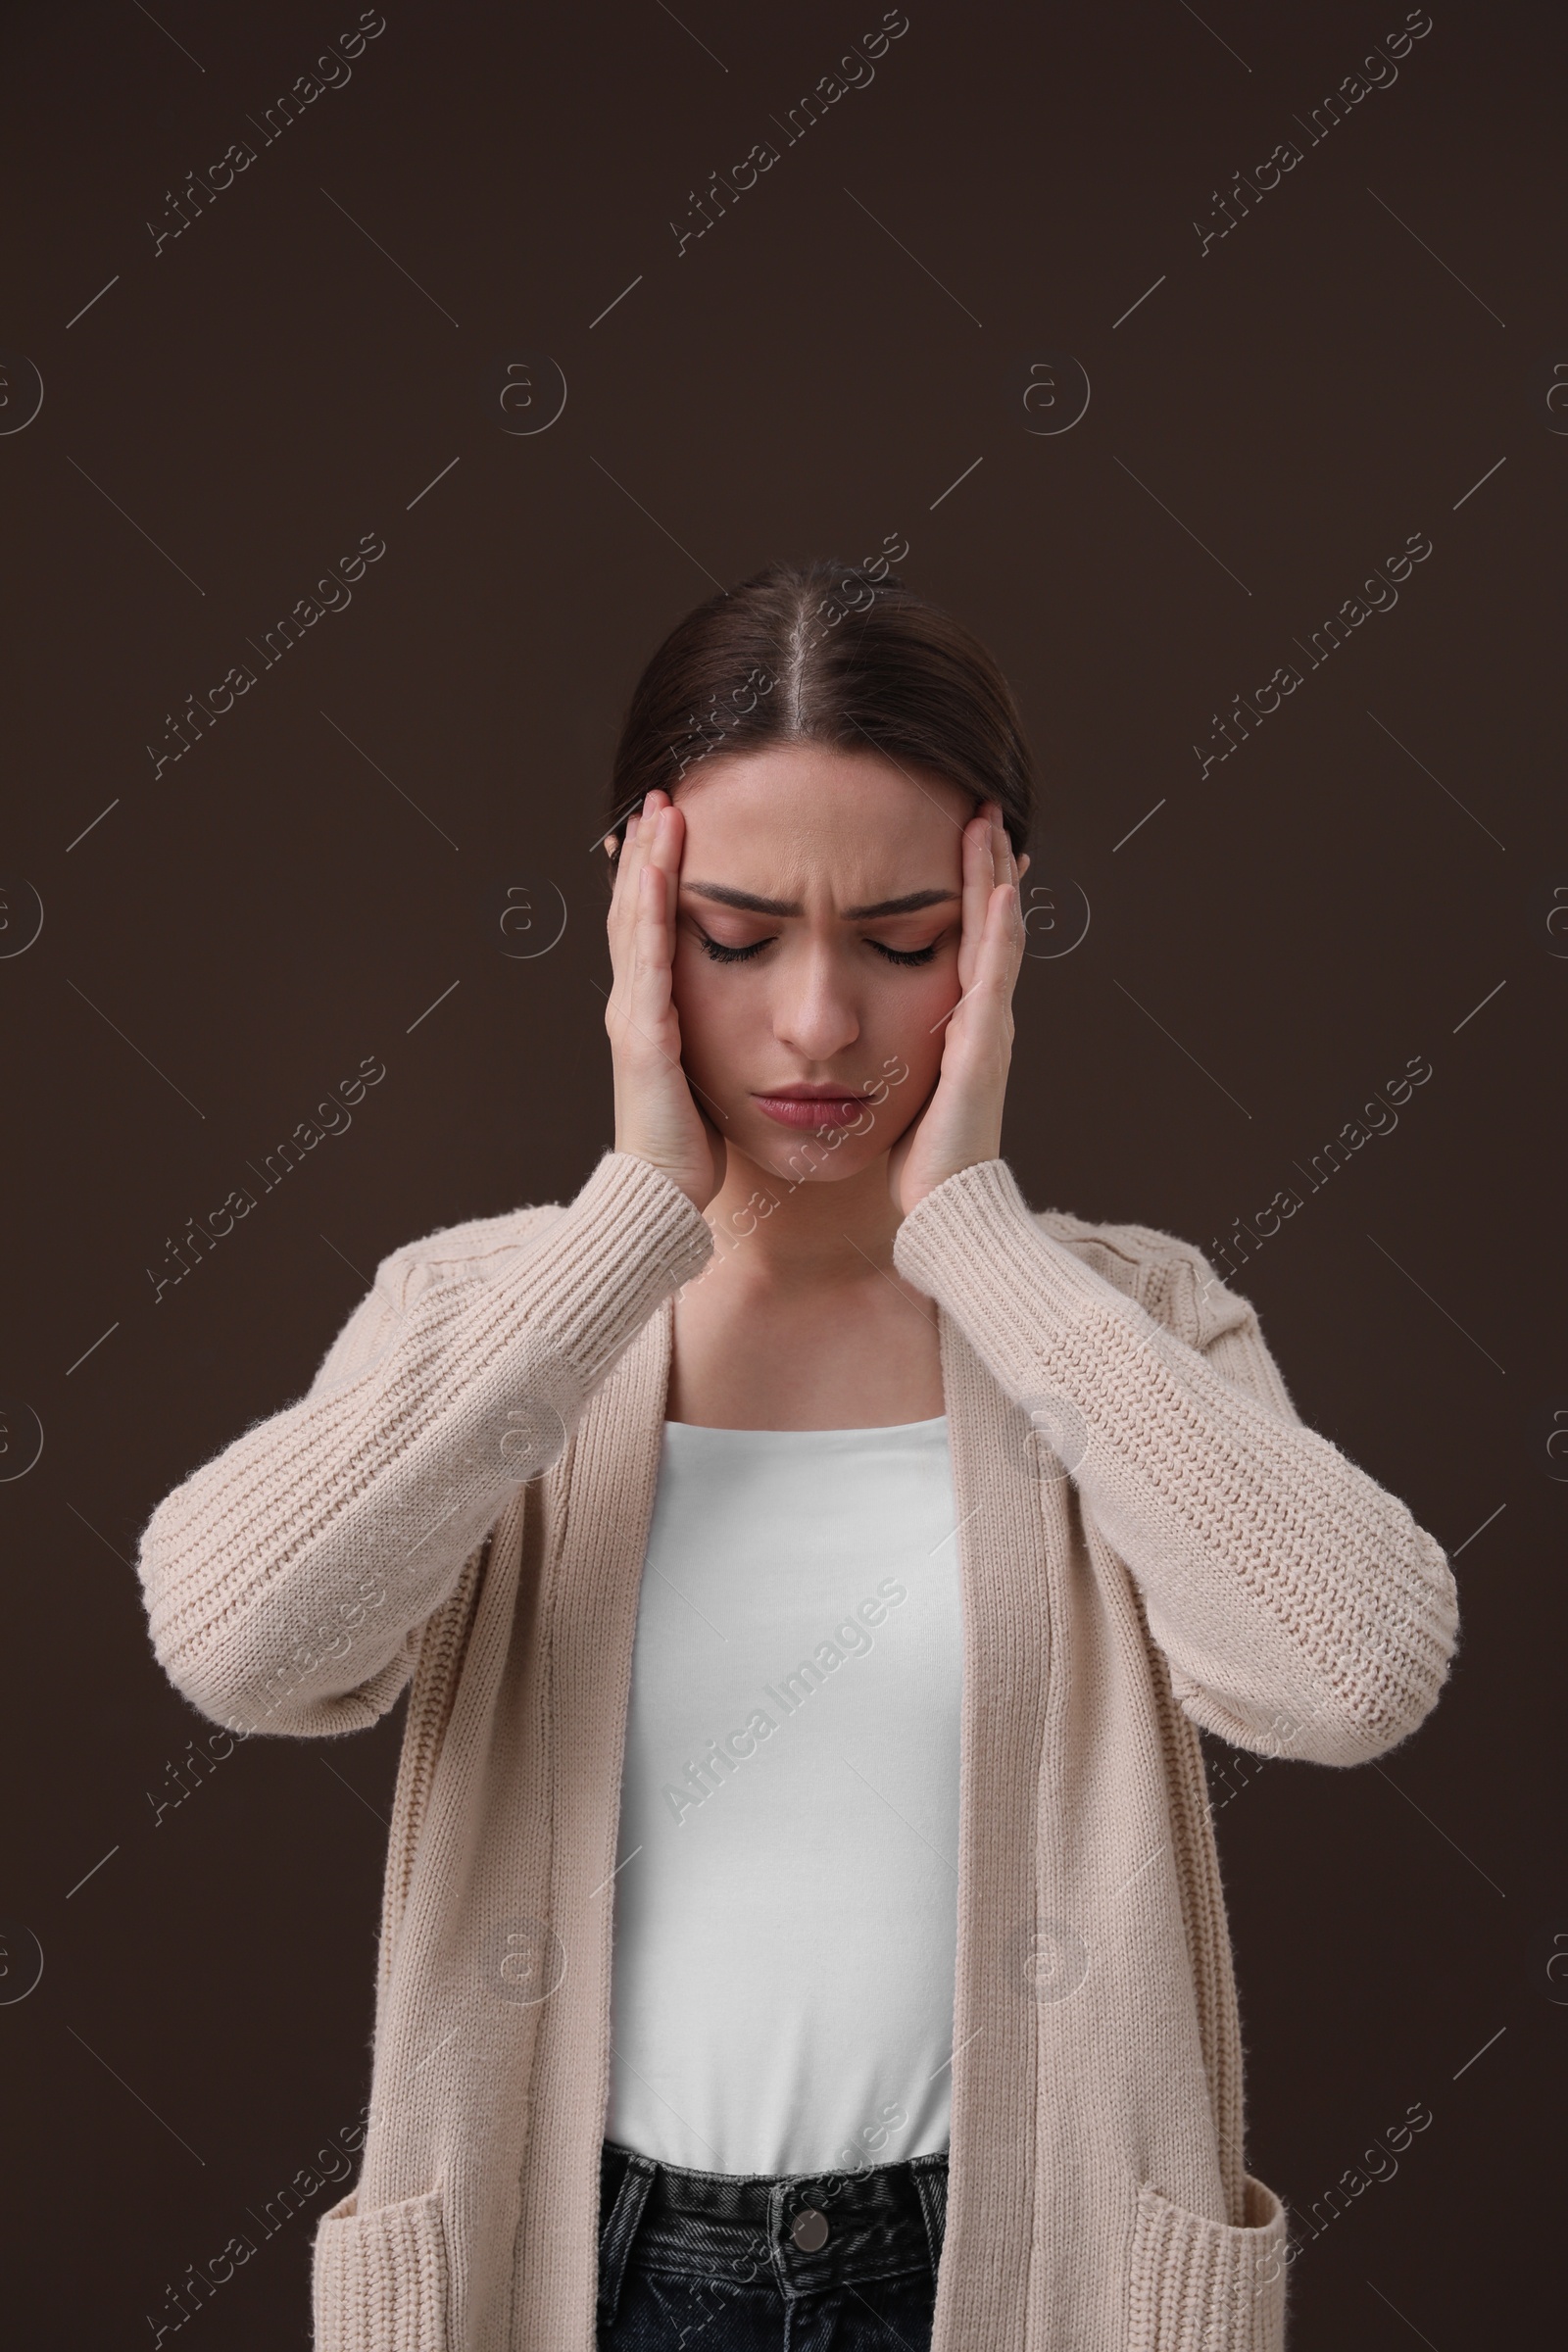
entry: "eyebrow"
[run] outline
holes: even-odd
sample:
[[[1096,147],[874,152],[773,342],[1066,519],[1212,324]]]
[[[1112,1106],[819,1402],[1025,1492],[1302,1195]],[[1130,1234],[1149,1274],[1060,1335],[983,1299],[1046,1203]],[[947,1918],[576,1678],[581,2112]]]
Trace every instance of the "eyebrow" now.
[[[780,901],[716,884],[693,882],[681,885],[690,894],[736,909],[771,916],[799,916],[805,911],[801,903]],[[843,919],[857,921],[885,918],[957,901],[961,895],[956,889],[925,889],[881,902],[843,909]]]

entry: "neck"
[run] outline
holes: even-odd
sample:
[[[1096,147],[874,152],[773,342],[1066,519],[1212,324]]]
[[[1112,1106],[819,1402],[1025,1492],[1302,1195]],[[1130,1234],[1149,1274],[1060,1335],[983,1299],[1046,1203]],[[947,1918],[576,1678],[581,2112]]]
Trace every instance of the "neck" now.
[[[789,1189],[791,1183],[731,1147],[724,1183],[705,1212],[722,1250],[738,1252],[736,1264],[760,1286],[838,1283],[891,1268],[893,1240],[902,1219],[890,1194],[885,1152],[850,1178],[808,1180]],[[769,1200],[778,1205],[760,1215]]]

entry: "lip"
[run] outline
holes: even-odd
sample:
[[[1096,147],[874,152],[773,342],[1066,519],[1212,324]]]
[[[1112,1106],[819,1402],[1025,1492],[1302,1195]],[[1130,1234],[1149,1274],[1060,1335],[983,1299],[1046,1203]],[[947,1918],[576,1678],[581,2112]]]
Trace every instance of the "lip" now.
[[[771,1094],[756,1093],[752,1099],[760,1111],[778,1123],[800,1128],[851,1125],[870,1101],[866,1095],[833,1089],[798,1087]]]

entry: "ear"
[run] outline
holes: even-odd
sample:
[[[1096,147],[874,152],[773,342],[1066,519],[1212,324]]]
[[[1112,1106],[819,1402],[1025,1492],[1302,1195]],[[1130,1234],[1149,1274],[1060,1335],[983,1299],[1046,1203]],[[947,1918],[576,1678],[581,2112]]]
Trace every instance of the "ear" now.
[[[1029,867],[1031,860],[1029,856],[1026,852],[1018,860],[1018,871],[1020,880]]]

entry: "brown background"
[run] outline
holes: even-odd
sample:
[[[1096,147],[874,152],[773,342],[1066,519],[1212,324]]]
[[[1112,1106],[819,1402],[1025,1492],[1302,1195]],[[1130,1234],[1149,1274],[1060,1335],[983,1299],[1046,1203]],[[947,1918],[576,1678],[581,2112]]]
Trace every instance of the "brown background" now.
[[[1398,73],[1315,146],[1296,122],[1404,20],[1398,5],[925,6],[876,69],[680,258],[669,225],[881,18],[871,4],[503,11],[393,1],[352,74],[268,147],[248,127],[358,11],[160,4],[9,9],[5,18],[3,345],[42,372],[42,412],[0,447],[10,556],[14,779],[0,860],[42,899],[42,933],[0,966],[15,1199],[0,1389],[42,1422],[42,1457],[0,1493],[10,1623],[5,1917],[14,1992],[39,1940],[43,1978],[0,2012],[9,2105],[8,2268],[31,2346],[148,2343],[168,2285],[212,2258],[365,2104],[380,1864],[403,1710],[346,1743],[254,1741],[154,1824],[197,1719],[154,1664],[130,1560],[147,1513],[195,1463],[298,1394],[386,1250],[446,1223],[573,1193],[611,1137],[601,881],[590,849],[619,708],[646,654],[694,601],[782,553],[868,557],[902,531],[908,576],[992,644],[1019,690],[1045,774],[1034,879],[1088,895],[1088,937],[1023,967],[1006,1152],[1032,1200],[1210,1241],[1258,1209],[1412,1055],[1434,1064],[1410,1104],[1239,1271],[1301,1407],[1460,1556],[1464,1647],[1436,1717],[1378,1768],[1250,1767],[1219,1814],[1250,2057],[1250,2163],[1294,2207],[1296,2343],[1342,2348],[1501,2339],[1544,2239],[1535,2189],[1564,2021],[1546,1960],[1568,1918],[1546,1729],[1559,1712],[1561,1487],[1545,1446],[1551,1409],[1568,1401],[1559,1291],[1560,1152],[1546,1150],[1568,967],[1546,923],[1568,858],[1549,779],[1546,682],[1560,657],[1563,465],[1542,368],[1564,359],[1561,16],[1443,1]],[[1418,530],[1434,554],[1235,757],[1200,779],[1192,744]],[[156,781],[146,748],[367,531],[388,545],[353,595]],[[148,1270],[367,1054],[388,1074],[331,1139],[157,1303]],[[327,2187],[189,2323],[191,2344],[307,2344],[309,2235]],[[547,432],[506,433],[485,370],[544,353],[565,373],[566,410]],[[1311,2205],[1413,2103],[1434,2117],[1388,2180],[1312,2235]],[[1070,433],[1026,431],[1019,371],[1067,352],[1088,371],[1091,406]],[[1288,136],[1303,162],[1205,255],[1192,220]],[[242,136],[258,161],[156,257],[146,220]],[[530,960],[503,955],[496,908],[513,884],[568,914],[559,945]]]

